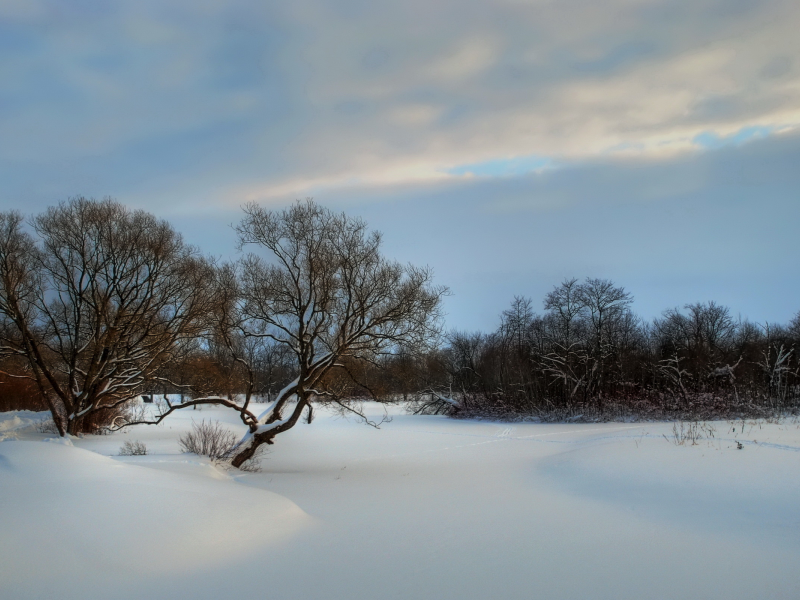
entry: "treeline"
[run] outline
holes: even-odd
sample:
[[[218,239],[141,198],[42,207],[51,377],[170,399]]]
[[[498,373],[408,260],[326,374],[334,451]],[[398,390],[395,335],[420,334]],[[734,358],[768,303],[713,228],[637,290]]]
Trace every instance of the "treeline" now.
[[[631,308],[633,296],[609,280],[589,278],[582,282],[575,279],[565,280],[544,297],[542,313],[535,312],[532,300],[518,296],[502,314],[500,327],[493,333],[452,332],[445,347],[418,364],[418,378],[427,388],[427,393],[415,396],[416,410],[470,416],[535,416],[547,419],[590,418],[707,418],[717,416],[756,416],[797,409],[800,404],[800,364],[796,350],[800,347],[800,312],[788,326],[735,319],[728,308],[711,301],[665,310],[660,317],[650,321],[637,317]]]
[[[0,213],[0,410],[23,409],[50,410],[61,434],[86,432],[132,420],[125,412],[137,395],[181,394],[184,406],[219,403],[237,411],[252,433],[274,423],[274,431],[291,428],[304,408],[312,419],[312,403],[331,402],[353,412],[352,398],[405,401],[413,411],[464,416],[610,419],[763,415],[796,409],[800,403],[800,314],[786,326],[735,319],[728,308],[709,301],[671,309],[649,322],[632,312],[632,295],[607,279],[565,280],[546,295],[540,313],[529,298],[516,297],[493,333],[455,332],[442,336],[439,305],[446,288],[432,286],[430,271],[389,261],[380,254],[380,235],[358,219],[331,212],[309,201],[278,212],[248,204],[236,229],[240,244],[265,255],[247,254],[235,262],[219,263],[190,247],[168,223],[110,200],[98,201],[76,198],[26,220],[16,212]],[[247,407],[253,400],[276,401],[276,409],[262,420]],[[281,411],[292,398],[296,400],[290,422],[281,420]],[[159,415],[159,420],[177,408],[168,406]]]

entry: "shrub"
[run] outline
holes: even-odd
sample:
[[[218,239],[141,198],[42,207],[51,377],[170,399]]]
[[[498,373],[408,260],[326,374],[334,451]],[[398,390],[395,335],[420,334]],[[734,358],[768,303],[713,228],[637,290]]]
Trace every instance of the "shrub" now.
[[[179,445],[182,452],[206,456],[215,461],[229,458],[235,448],[237,439],[235,434],[222,426],[218,421],[208,422],[203,421],[199,424],[193,422],[191,431],[179,437]]]
[[[120,447],[119,456],[132,456],[147,455],[147,449],[145,444],[141,442],[137,441],[132,442],[130,441],[125,441],[123,445]]]
[[[698,441],[705,438],[710,440],[715,438],[716,429],[711,423],[701,423],[694,421],[687,423],[680,421],[673,424],[673,433],[671,437],[664,435],[665,439],[676,446],[683,445],[697,445]]]

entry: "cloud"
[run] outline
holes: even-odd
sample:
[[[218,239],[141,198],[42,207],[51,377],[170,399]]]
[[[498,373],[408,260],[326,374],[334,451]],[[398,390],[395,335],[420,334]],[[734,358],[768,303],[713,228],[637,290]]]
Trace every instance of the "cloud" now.
[[[330,190],[431,183],[472,174],[507,176],[549,160],[552,164],[620,154],[655,158],[714,149],[752,131],[772,135],[800,127],[799,5],[791,0],[670,2],[666,0],[554,1],[431,2],[375,3],[362,0],[232,1],[143,0],[114,3],[57,2],[4,3],[0,18],[0,108],[0,198],[33,200],[78,192],[113,193],[159,207],[168,198],[187,209],[199,202],[236,204],[250,198],[271,201]]]

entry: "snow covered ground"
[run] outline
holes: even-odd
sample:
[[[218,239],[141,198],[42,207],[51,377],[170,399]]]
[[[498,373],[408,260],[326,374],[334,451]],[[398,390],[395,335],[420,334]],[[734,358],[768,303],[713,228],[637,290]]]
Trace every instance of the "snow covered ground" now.
[[[517,424],[459,421],[439,417],[396,414],[378,430],[322,412],[312,425],[301,425],[281,436],[262,462],[262,473],[226,472],[195,456],[179,454],[177,438],[194,420],[222,419],[240,433],[235,416],[221,409],[181,412],[161,426],[133,428],[124,433],[75,439],[73,445],[41,441],[54,436],[36,431],[37,413],[0,413],[0,509],[0,598],[126,598],[413,599],[532,599],[800,598],[800,424],[789,419],[777,424],[714,422],[715,436],[690,447],[671,444],[672,424]],[[139,457],[116,456],[124,440],[144,441],[150,454]],[[368,404],[367,411],[378,415],[382,408]]]

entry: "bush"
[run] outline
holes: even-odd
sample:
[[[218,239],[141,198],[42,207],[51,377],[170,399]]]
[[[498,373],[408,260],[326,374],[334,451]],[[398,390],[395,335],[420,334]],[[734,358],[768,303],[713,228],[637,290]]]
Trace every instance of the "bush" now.
[[[236,435],[224,427],[217,421],[207,423],[203,421],[199,424],[193,422],[191,431],[179,437],[179,445],[182,452],[206,456],[215,461],[229,458],[235,448],[237,441]]]
[[[120,447],[119,456],[132,456],[147,455],[147,449],[145,444],[141,442],[137,441],[132,442],[130,441],[125,441],[123,445]]]
[[[697,445],[699,440],[706,438],[710,440],[715,438],[716,429],[712,424],[693,421],[686,423],[680,421],[673,424],[673,433],[671,437],[664,435],[665,439],[676,446],[691,445]]]

